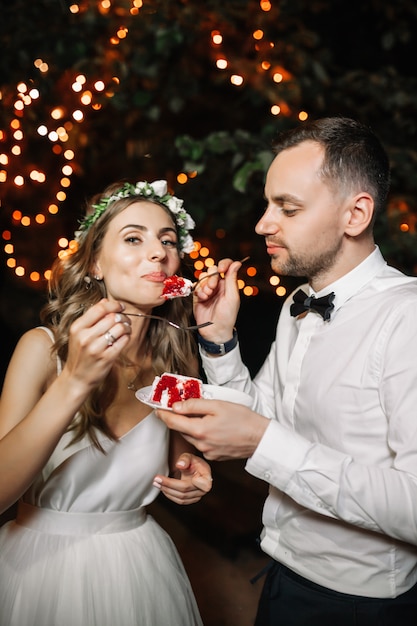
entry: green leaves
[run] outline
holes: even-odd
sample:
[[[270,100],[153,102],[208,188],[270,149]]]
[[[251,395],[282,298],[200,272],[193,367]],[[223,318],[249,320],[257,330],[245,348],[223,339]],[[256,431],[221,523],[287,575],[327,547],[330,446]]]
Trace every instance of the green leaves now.
[[[341,0],[284,0],[272,3],[271,12],[261,11],[259,0],[209,0],[202,2],[146,0],[136,16],[128,12],[132,4],[126,0],[114,0],[108,13],[101,13],[96,2],[82,3],[82,11],[72,15],[68,3],[59,0],[15,1],[2,8],[0,27],[0,89],[2,94],[1,125],[7,129],[15,113],[13,107],[18,81],[30,81],[30,86],[41,87],[41,98],[24,119],[25,139],[37,148],[26,152],[34,166],[51,162],[48,155],[36,140],[38,124],[49,121],[52,107],[62,106],[70,123],[72,111],[81,107],[85,120],[72,131],[71,141],[76,149],[77,184],[57,219],[61,228],[72,230],[76,217],[74,208],[81,205],[85,196],[94,194],[115,180],[166,177],[174,188],[178,172],[198,172],[181,190],[201,231],[212,237],[213,230],[225,225],[231,232],[238,227],[248,241],[253,240],[253,227],[258,216],[265,173],[272,157],[270,146],[277,131],[296,125],[303,110],[311,118],[332,114],[350,115],[374,127],[389,152],[393,169],[392,202],[399,196],[406,198],[412,215],[416,213],[417,82],[414,66],[414,34],[417,29],[417,11],[414,3],[400,0],[394,4],[379,0],[354,6]],[[79,96],[71,90],[72,81],[82,72],[98,105],[96,109],[80,104]],[[409,260],[414,236],[411,231],[395,233],[395,255]],[[42,58],[49,64],[48,74],[41,74],[34,66],[35,58]],[[393,239],[393,230],[380,229],[381,244]],[[51,166],[46,173],[49,182],[60,177],[59,170]],[[94,81],[104,80],[105,91],[94,93]],[[2,223],[12,228],[10,214],[3,210]],[[222,36],[221,44],[213,44],[212,33],[217,30]],[[232,75],[242,76],[241,86],[231,83]],[[36,188],[31,195],[32,206],[39,205]],[[117,40],[117,31],[126,27],[126,36]],[[224,70],[218,67],[219,58],[228,62]],[[48,245],[46,254],[54,255],[54,244]],[[253,38],[256,30],[263,34]]]

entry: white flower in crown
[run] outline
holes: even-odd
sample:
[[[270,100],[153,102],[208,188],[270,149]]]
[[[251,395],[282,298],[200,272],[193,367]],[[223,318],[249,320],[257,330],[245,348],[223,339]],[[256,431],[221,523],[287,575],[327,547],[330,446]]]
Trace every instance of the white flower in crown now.
[[[194,250],[194,242],[192,238],[188,233],[182,240],[182,244],[181,248],[182,252],[189,254],[190,253]]]
[[[135,195],[145,195],[145,194],[144,190],[149,186],[148,183],[142,181],[135,183],[134,189]]]
[[[183,200],[178,198],[174,196],[172,196],[166,203],[169,209],[175,214],[177,214],[181,211],[183,211]]]
[[[80,222],[80,226],[74,236],[76,241],[80,242],[90,228],[101,216],[106,210],[110,204],[118,200],[130,197],[139,196],[146,198],[152,198],[165,206],[174,216],[178,228],[179,246],[181,253],[190,253],[194,248],[194,243],[189,231],[195,228],[195,223],[191,216],[187,213],[183,207],[183,200],[171,195],[168,191],[167,180],[158,180],[151,183],[144,181],[140,181],[135,184],[126,183],[117,191],[110,196],[101,198],[99,202],[93,205],[94,213],[88,215]]]
[[[150,184],[155,194],[160,197],[167,195],[168,191],[167,186],[167,182],[164,180],[158,180],[151,183]],[[170,198],[173,199],[174,197]]]
[[[187,213],[185,213],[185,216],[184,229],[188,231],[191,230],[193,230],[195,227],[195,223],[192,217]]]

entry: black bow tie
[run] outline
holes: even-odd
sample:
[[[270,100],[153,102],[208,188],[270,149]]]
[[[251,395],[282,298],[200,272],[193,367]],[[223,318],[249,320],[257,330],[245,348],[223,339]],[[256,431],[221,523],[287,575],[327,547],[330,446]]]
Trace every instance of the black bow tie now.
[[[293,316],[297,316],[306,311],[313,310],[320,314],[326,321],[330,319],[331,312],[334,307],[333,301],[335,297],[335,293],[333,292],[321,297],[317,298],[313,295],[309,296],[301,289],[294,294],[293,299],[294,301],[290,308],[290,314]]]

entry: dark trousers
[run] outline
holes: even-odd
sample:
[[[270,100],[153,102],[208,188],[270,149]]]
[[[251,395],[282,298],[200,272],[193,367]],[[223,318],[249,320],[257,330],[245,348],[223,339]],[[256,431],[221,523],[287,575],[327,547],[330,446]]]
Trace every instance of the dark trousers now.
[[[328,589],[307,580],[278,563],[274,563],[268,571],[259,603],[255,626],[417,626],[417,585],[405,593],[394,599],[379,599],[343,594]]]

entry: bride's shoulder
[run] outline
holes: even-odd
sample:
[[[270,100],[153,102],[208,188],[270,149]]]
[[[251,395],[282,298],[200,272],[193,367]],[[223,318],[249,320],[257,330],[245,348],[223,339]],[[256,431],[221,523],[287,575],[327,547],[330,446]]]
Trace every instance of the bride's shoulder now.
[[[29,330],[24,333],[19,340],[13,353],[12,360],[25,368],[35,367],[45,371],[49,371],[56,366],[56,358],[52,353],[52,349],[54,341],[53,334],[50,330],[45,327],[37,327]]]

